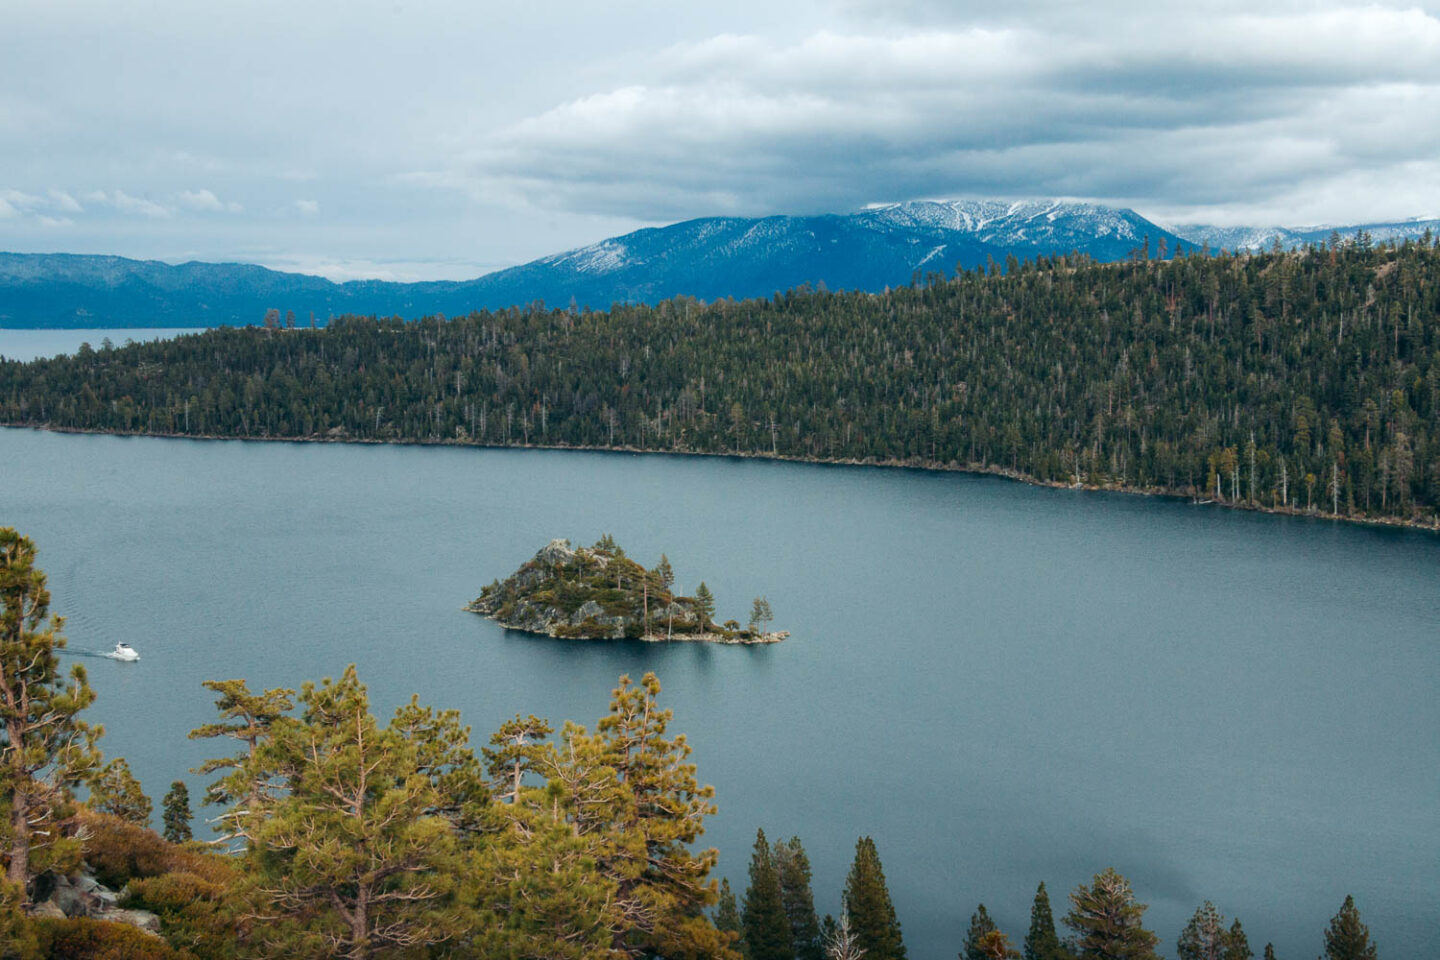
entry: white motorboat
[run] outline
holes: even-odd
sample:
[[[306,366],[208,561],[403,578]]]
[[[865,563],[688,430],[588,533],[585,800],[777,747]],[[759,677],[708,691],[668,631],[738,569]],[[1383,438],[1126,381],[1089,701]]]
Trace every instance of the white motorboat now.
[[[130,646],[126,643],[122,642],[117,642],[111,656],[113,659],[130,662],[140,660],[139,654]]]

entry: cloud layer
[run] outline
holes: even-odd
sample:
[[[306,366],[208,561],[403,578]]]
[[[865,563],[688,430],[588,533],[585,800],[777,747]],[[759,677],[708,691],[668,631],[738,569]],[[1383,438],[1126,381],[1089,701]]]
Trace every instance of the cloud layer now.
[[[643,82],[581,97],[520,121],[473,150],[469,172],[493,191],[515,190],[558,207],[666,220],[711,210],[748,213],[847,209],[872,201],[955,195],[1079,196],[1141,207],[1168,217],[1313,221],[1406,216],[1434,205],[1440,186],[1440,19],[1420,9],[1308,5],[1261,15],[1243,11],[1152,7],[1109,18],[1089,5],[1085,21],[1040,17],[1008,23],[949,23],[870,34],[820,31],[790,43],[757,36],[722,36],[666,49],[645,65]]]
[[[703,215],[842,211],[881,201],[954,196],[1067,196],[1132,206],[1157,220],[1295,225],[1440,215],[1440,20],[1434,5],[1336,0],[1094,2],[931,0],[737,0],[714,8],[644,0],[600,7],[571,0],[548,0],[543,10],[440,0],[413,8],[379,0],[297,5],[281,0],[218,7],[159,0],[139,10],[98,0],[14,0],[5,22],[12,42],[0,64],[0,249],[56,249],[160,257],[328,263],[361,271],[404,261],[417,277],[470,275],[650,224]]]

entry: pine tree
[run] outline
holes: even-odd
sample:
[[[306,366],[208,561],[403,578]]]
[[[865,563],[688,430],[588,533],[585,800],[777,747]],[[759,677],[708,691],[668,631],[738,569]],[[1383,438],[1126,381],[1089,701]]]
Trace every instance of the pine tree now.
[[[773,851],[780,882],[782,899],[790,930],[792,943],[797,960],[823,960],[823,945],[811,887],[812,872],[808,858],[798,837],[792,837],[788,842],[775,844]]]
[[[276,718],[243,773],[283,785],[283,793],[269,802],[263,821],[248,823],[257,851],[258,881],[279,917],[255,932],[268,951],[289,956],[335,956],[355,960],[368,960],[390,950],[420,950],[455,936],[456,910],[440,910],[461,872],[455,829],[437,812],[450,804],[436,784],[443,781],[442,771],[429,769],[421,745],[405,736],[403,726],[380,727],[369,709],[368,695],[352,664],[339,679],[304,685],[298,697],[302,716]]]
[[[1180,960],[1225,960],[1226,935],[1223,917],[1208,899],[1194,913],[1177,939],[1177,955]]]
[[[1272,943],[1267,942],[1263,952],[1263,960],[1276,960],[1274,949]]]
[[[1223,960],[1253,960],[1254,955],[1248,943],[1248,938],[1243,929],[1241,922],[1239,918],[1235,919],[1226,936],[1223,954]]]
[[[86,804],[93,810],[111,815],[143,827],[148,827],[153,807],[151,800],[144,794],[140,784],[123,758],[117,758],[108,762],[91,783],[90,797]]]
[[[695,608],[700,620],[700,626],[702,630],[707,629],[710,625],[716,609],[713,595],[704,581],[702,581],[696,591],[694,599]]]
[[[1362,923],[1352,896],[1347,895],[1341,909],[1332,919],[1324,935],[1325,960],[1377,960],[1377,947],[1370,942],[1368,927]]]
[[[736,899],[727,879],[722,879],[714,917],[715,928],[723,933],[733,934],[736,947],[743,949],[743,926]]]
[[[47,861],[78,855],[78,842],[55,827],[69,815],[73,788],[92,776],[101,758],[94,744],[101,732],[80,719],[79,714],[96,699],[81,665],[72,665],[65,683],[57,651],[64,648],[63,618],[50,616],[50,597],[45,574],[34,566],[36,551],[34,543],[11,528],[0,528],[0,734],[0,779],[8,804],[8,820],[3,829],[8,879],[22,908],[29,905],[31,879],[48,867]]]
[[[763,631],[766,625],[774,619],[773,613],[768,599],[764,597],[755,597],[749,619],[750,630],[755,633],[759,633]]]
[[[972,915],[969,929],[966,936],[960,956],[964,960],[987,960],[987,955],[982,943],[988,935],[997,931],[997,927],[990,917],[986,908],[982,902]]]
[[[668,593],[674,584],[674,576],[673,569],[667,556],[662,553],[661,559],[654,572],[659,579],[664,590]]]
[[[219,817],[229,831],[228,838],[240,837],[249,838],[247,821],[260,819],[273,791],[260,773],[254,769],[253,762],[261,745],[269,739],[273,725],[293,708],[294,690],[283,688],[270,689],[253,695],[242,678],[222,681],[204,681],[201,686],[220,695],[215,702],[221,718],[219,722],[205,724],[189,733],[189,739],[227,738],[236,740],[245,746],[244,752],[233,756],[208,760],[193,772],[204,774],[225,770],[230,772],[209,786],[203,802],[207,804],[229,804],[231,809]]]
[[[184,782],[178,780],[173,782],[171,787],[163,799],[163,837],[173,843],[182,843],[193,839],[191,824],[192,814],[190,806],[188,788]]]
[[[1091,884],[1080,884],[1070,895],[1071,909],[1063,920],[1076,933],[1075,942],[1080,960],[1157,960],[1155,949],[1159,938],[1152,932],[1144,928],[1142,921],[1146,906],[1137,902],[1128,880],[1110,867],[1095,876]]]
[[[1045,884],[1041,882],[1038,886],[1032,906],[1029,931],[1023,942],[1023,952],[1024,960],[1068,960],[1069,955],[1062,944],[1056,931],[1052,910]]]
[[[744,897],[742,916],[746,957],[750,960],[794,960],[795,956],[790,930],[783,903],[779,878],[774,858],[763,830],[758,830],[749,870],[750,883]]]
[[[842,910],[841,920],[837,922],[828,913],[824,919],[822,933],[825,957],[829,960],[863,960],[866,954],[865,948],[861,947],[848,913]]]
[[[877,849],[872,839],[866,836],[857,841],[855,858],[846,881],[843,903],[860,948],[864,950],[867,960],[907,960],[900,925],[889,894]]]
[[[985,933],[975,944],[976,956],[985,960],[1021,960],[1021,954],[1011,946],[1008,936],[997,929],[992,929]]]
[[[633,928],[625,935],[628,947],[669,957],[714,956],[724,951],[722,939],[702,912],[715,901],[716,887],[708,878],[719,857],[713,847],[698,852],[689,848],[703,832],[704,818],[715,813],[713,787],[699,785],[686,736],[666,737],[673,711],[658,707],[659,680],[648,672],[636,686],[623,674],[612,696],[609,714],[598,723],[598,741],[606,766],[618,776],[623,793],[609,810],[609,827],[621,834],[614,865],[622,899],[634,899],[641,912],[654,919],[646,928]]]

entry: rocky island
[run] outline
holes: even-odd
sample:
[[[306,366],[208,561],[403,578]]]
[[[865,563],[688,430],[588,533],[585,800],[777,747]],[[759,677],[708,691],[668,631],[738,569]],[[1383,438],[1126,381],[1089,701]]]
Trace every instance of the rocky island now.
[[[715,599],[703,580],[692,597],[673,594],[674,575],[666,556],[651,570],[630,559],[608,534],[591,547],[572,548],[568,540],[554,539],[506,580],[492,582],[464,609],[492,618],[508,628],[555,637],[579,639],[628,639],[746,644],[776,643],[786,638],[789,632],[765,630],[772,617],[769,602],[761,596],[754,599],[747,625],[734,620],[714,623]]]

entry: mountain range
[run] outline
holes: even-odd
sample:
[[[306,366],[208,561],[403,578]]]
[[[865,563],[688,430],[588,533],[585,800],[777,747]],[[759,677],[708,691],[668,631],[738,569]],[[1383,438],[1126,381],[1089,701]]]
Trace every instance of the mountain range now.
[[[1221,228],[1193,225],[1168,229],[1126,209],[1072,201],[918,201],[872,207],[848,214],[697,219],[634,232],[468,280],[404,283],[370,280],[336,283],[321,277],[276,271],[250,264],[190,262],[176,265],[111,256],[0,253],[0,328],[217,326],[259,323],[267,310],[294,311],[302,325],[343,313],[414,316],[439,313],[450,315],[535,303],[605,308],[615,302],[654,302],[681,294],[710,300],[766,296],[804,284],[877,292],[931,273],[1077,251],[1104,262],[1123,259],[1142,248],[1189,246],[1231,250],[1300,245],[1328,238],[1332,228]],[[1347,235],[1366,228],[1376,239],[1419,235],[1440,225],[1435,219],[1337,228]]]

